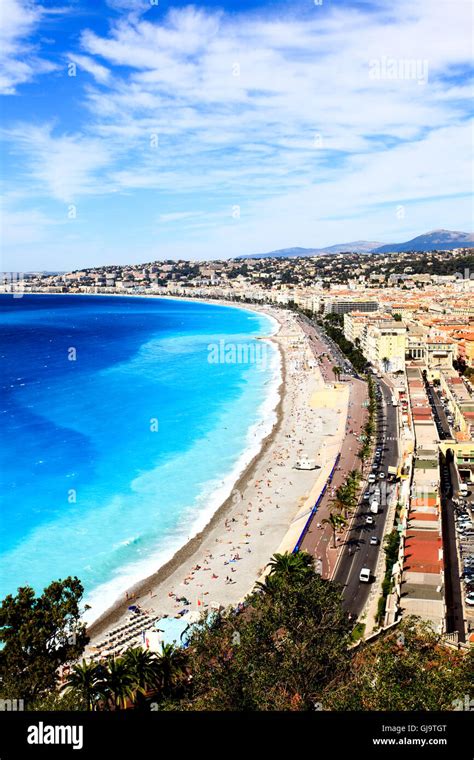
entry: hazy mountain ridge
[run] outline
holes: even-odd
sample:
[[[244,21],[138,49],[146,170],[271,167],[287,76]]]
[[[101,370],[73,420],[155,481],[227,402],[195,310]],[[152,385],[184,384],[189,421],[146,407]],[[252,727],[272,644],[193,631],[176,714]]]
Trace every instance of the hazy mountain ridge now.
[[[461,247],[471,247],[474,243],[474,234],[465,232],[438,229],[423,234],[404,242],[399,243],[383,244],[379,242],[359,240],[320,248],[308,248],[296,247],[280,249],[264,253],[240,256],[236,258],[245,259],[307,257],[347,252],[362,253],[382,253],[416,251],[428,251],[437,249],[446,250]]]
[[[474,240],[474,235],[471,233],[438,229],[418,236],[406,242],[395,244],[387,244],[374,249],[373,253],[401,252],[412,251],[425,251],[437,249],[448,249],[473,246]]]

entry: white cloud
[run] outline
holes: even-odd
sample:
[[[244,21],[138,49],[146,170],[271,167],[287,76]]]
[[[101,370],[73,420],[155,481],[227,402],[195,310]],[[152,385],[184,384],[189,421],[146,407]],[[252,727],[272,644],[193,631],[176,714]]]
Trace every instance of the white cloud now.
[[[202,216],[202,212],[185,211],[187,212],[178,212],[164,213],[159,215],[159,222],[163,223],[187,220]]]
[[[80,196],[100,193],[104,191],[103,183],[97,181],[97,173],[109,163],[110,157],[106,145],[98,140],[75,134],[55,136],[51,126],[33,127],[21,124],[14,132],[6,133],[6,137],[13,140],[17,150],[20,150],[23,158],[26,162],[32,179],[35,183],[35,191],[38,196],[45,195],[65,203],[72,203]]]
[[[79,70],[83,70],[91,74],[97,82],[103,84],[107,83],[110,78],[111,73],[109,69],[97,62],[92,58],[87,56],[75,54],[70,54],[68,58],[68,62],[72,62],[76,64]]]
[[[460,0],[450,4],[428,0],[381,3],[377,12],[334,4],[324,8],[293,4],[264,14],[228,14],[189,7],[158,14],[133,12],[129,0],[108,0],[116,11],[107,34],[83,30],[80,50],[69,55],[101,85],[88,81],[80,92],[87,117],[83,133],[63,134],[60,127],[35,127],[9,136],[24,153],[36,191],[68,203],[80,196],[117,192],[166,202],[162,213],[156,212],[157,225],[146,225],[137,210],[137,228],[179,252],[242,253],[286,244],[321,245],[347,238],[399,238],[403,231],[393,209],[402,203],[420,218],[419,232],[434,213],[435,226],[460,226],[456,197],[471,190],[468,160],[469,138],[465,121],[472,92],[464,79],[450,78],[470,62],[471,2]],[[370,61],[377,60],[426,62],[428,77],[423,85],[412,77],[372,79]],[[241,221],[232,223],[230,212],[233,203],[241,205]],[[408,213],[404,231],[417,230]],[[37,21],[29,19],[25,34]]]
[[[18,85],[29,81],[40,74],[54,71],[58,67],[37,55],[34,47],[27,40],[36,30],[45,11],[43,7],[29,0],[2,0],[0,7],[0,94],[14,94]]]
[[[239,148],[234,136],[240,134],[242,144],[256,136],[265,144],[310,140],[309,131],[322,133],[329,149],[349,151],[366,146],[366,137],[376,133],[404,139],[418,136],[419,130],[439,125],[456,117],[459,107],[446,101],[470,94],[459,89],[451,93],[436,81],[436,73],[469,58],[470,48],[463,30],[468,6],[461,2],[447,13],[452,40],[447,44],[443,26],[433,26],[431,4],[422,3],[416,19],[406,3],[398,3],[396,21],[389,25],[386,19],[345,10],[301,20],[278,21],[230,18],[193,9],[173,10],[162,25],[128,19],[115,25],[107,38],[85,31],[82,40],[86,51],[115,65],[134,68],[132,75],[119,77],[107,96],[90,94],[91,109],[101,108],[105,124],[110,116],[110,130],[153,119],[161,131],[185,137],[193,130],[197,134],[199,151],[205,142]],[[420,86],[414,81],[370,80],[369,60],[382,56],[415,57],[428,61],[431,85]],[[233,76],[235,65],[239,67],[238,76]]]

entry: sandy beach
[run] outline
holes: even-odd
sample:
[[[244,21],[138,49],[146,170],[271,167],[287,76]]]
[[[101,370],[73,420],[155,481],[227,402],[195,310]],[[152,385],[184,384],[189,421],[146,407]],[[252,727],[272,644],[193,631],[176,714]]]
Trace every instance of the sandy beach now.
[[[203,531],[193,538],[154,574],[137,584],[89,627],[91,641],[88,654],[103,652],[102,643],[106,634],[127,624],[130,618],[129,605],[137,603],[150,619],[165,616],[175,616],[184,609],[194,614],[220,606],[236,605],[251,591],[275,551],[293,548],[302,529],[316,492],[341,443],[347,411],[345,404],[319,404],[318,399],[328,388],[310,349],[308,340],[295,314],[265,307],[264,312],[276,318],[280,325],[278,333],[271,338],[279,347],[282,359],[282,379],[276,424],[263,443],[260,451],[236,482],[230,496],[215,513]],[[143,616],[143,625],[135,626],[125,642],[127,646],[138,642],[147,625],[147,617]],[[317,468],[312,470],[296,470],[293,465],[303,457],[316,460]],[[120,635],[123,646],[126,632]],[[119,644],[114,651],[121,651]]]

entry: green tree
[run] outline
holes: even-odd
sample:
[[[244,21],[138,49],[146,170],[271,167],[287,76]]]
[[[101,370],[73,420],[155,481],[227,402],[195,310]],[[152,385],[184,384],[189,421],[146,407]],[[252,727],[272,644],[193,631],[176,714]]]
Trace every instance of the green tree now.
[[[160,673],[157,660],[154,654],[139,647],[131,647],[125,651],[122,658],[132,679],[132,689],[135,703],[142,704],[144,695],[151,692],[157,691],[159,687]]]
[[[364,427],[364,432],[366,436],[369,441],[372,437],[374,432],[374,424],[373,419],[369,418]]]
[[[361,463],[361,469],[363,472],[364,466],[368,456],[368,452],[365,446],[362,446],[357,453],[357,457],[358,457]]]
[[[273,595],[254,593],[247,599],[248,605],[244,613],[236,615],[231,611],[217,619],[210,616],[195,630],[190,643],[190,668],[192,675],[192,692],[185,704],[189,709],[220,710],[314,710],[324,687],[341,675],[350,659],[348,651],[350,627],[346,614],[342,611],[340,590],[332,582],[322,579],[315,571],[301,579],[291,576],[275,588]]]
[[[162,647],[161,651],[157,656],[157,668],[158,680],[161,692],[165,697],[171,695],[175,689],[179,688],[187,678],[188,673],[187,668],[187,657],[186,653],[182,648],[169,644],[162,643]]]
[[[267,565],[270,569],[269,574],[279,579],[287,579],[291,578],[302,579],[313,571],[313,558],[307,551],[299,551],[294,553],[287,552],[283,554],[275,553]]]
[[[80,663],[76,663],[72,668],[67,678],[63,687],[64,690],[74,692],[82,701],[87,711],[93,710],[101,694],[99,685],[103,676],[102,667],[96,663],[83,661]]]
[[[64,691],[56,689],[46,694],[44,694],[38,699],[28,704],[28,711],[40,711],[53,712],[57,711],[66,712],[79,712],[87,710],[86,704],[80,694],[72,689]]]
[[[472,651],[466,654],[455,651],[442,644],[439,635],[435,634],[429,624],[411,616],[403,620],[397,627],[382,635],[372,644],[361,644],[354,654],[351,667],[344,673],[339,685],[332,684],[331,691],[327,690],[324,699],[329,709],[340,710],[400,711],[439,710],[454,710],[457,701],[472,693],[474,656]]]
[[[333,541],[333,548],[336,548],[336,535],[339,530],[346,525],[347,521],[343,516],[334,513],[330,513],[329,517],[322,520],[322,524],[328,524],[331,526]]]
[[[1,696],[8,698],[21,698],[28,702],[37,700],[55,688],[57,681],[57,672],[61,665],[77,660],[81,655],[88,640],[85,627],[81,620],[82,610],[80,605],[83,594],[83,586],[77,578],[69,577],[64,580],[55,581],[45,588],[42,595],[37,597],[30,586],[20,587],[16,596],[8,595],[3,601],[0,608],[0,640],[3,644],[0,655]]]
[[[256,582],[255,586],[255,590],[264,594],[271,596],[275,594],[280,584],[279,578],[275,575],[267,574],[263,581]]]
[[[336,504],[343,514],[345,519],[347,519],[349,511],[357,505],[357,497],[352,484],[347,481],[339,487],[336,492]]]
[[[115,710],[124,709],[128,700],[132,702],[135,695],[133,676],[130,670],[129,663],[123,658],[116,658],[112,656],[107,658],[102,673],[101,679],[97,685],[97,687],[104,696],[108,709]]]

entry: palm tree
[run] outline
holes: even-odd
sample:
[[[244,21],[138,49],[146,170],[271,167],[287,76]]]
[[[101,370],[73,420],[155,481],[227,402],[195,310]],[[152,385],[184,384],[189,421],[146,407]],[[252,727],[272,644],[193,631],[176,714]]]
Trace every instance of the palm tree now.
[[[114,710],[124,708],[127,699],[133,700],[134,694],[134,680],[129,665],[124,658],[119,658],[109,657],[107,659],[100,685],[101,690],[107,701],[108,706]]]
[[[255,586],[256,590],[257,590],[268,596],[273,596],[277,592],[280,587],[280,582],[278,577],[274,575],[267,574],[263,582],[260,581],[256,582]]]
[[[299,551],[294,553],[285,552],[284,554],[276,553],[273,555],[267,566],[270,570],[269,574],[278,578],[294,579],[296,580],[303,579],[313,572],[313,558],[307,551]]]
[[[352,470],[348,475],[345,482],[337,489],[336,494],[337,503],[344,512],[344,517],[347,519],[348,510],[351,509],[357,505],[357,498],[359,486],[359,474],[357,470]]]
[[[144,650],[139,647],[131,647],[124,652],[123,659],[132,678],[132,687],[134,694],[134,702],[139,701],[139,695],[144,695],[148,692],[156,689],[157,684],[159,677],[159,670],[156,658],[151,652]]]
[[[349,488],[347,484],[343,484],[337,489],[336,494],[336,502],[337,508],[341,510],[344,514],[344,517],[348,517],[347,516],[348,509],[352,506],[352,496]]]
[[[382,360],[382,364],[384,368],[384,372],[387,372],[390,365],[390,361],[388,357],[384,357]]]
[[[351,470],[348,476],[348,480],[352,487],[353,487],[354,493],[357,493],[358,487],[359,487],[360,475],[359,471],[356,469],[352,469],[354,470]]]
[[[340,376],[342,370],[340,369],[342,368],[337,365],[336,365],[332,367],[332,369],[334,376],[335,380],[339,380]]]
[[[286,552],[282,554],[275,552],[267,566],[270,569],[264,581],[256,583],[256,589],[270,596],[275,594],[281,586],[283,581],[298,582],[303,581],[314,572],[314,561],[312,556],[305,551],[299,551],[292,553]]]
[[[366,435],[367,439],[369,439],[370,440],[373,434],[374,430],[374,424],[373,422],[370,418],[366,423],[364,427],[364,431]]]
[[[163,694],[168,695],[178,686],[184,681],[187,676],[187,656],[183,649],[177,647],[172,644],[168,644],[162,643],[162,649],[161,653],[157,655],[157,665],[158,681]]]
[[[330,524],[332,530],[333,540],[333,548],[336,548],[336,534],[338,529],[343,527],[347,524],[347,520],[341,515],[330,513],[329,518],[322,519],[322,523]]]
[[[80,664],[76,663],[72,668],[70,673],[65,683],[62,688],[75,691],[81,697],[86,705],[86,711],[92,710],[97,700],[101,695],[101,691],[99,686],[102,674],[102,670],[101,666],[93,662],[86,662],[84,659]]]
[[[364,442],[357,454],[357,455],[361,462],[361,470],[363,474],[365,462],[367,459],[370,453],[370,447],[367,441],[365,442]]]

